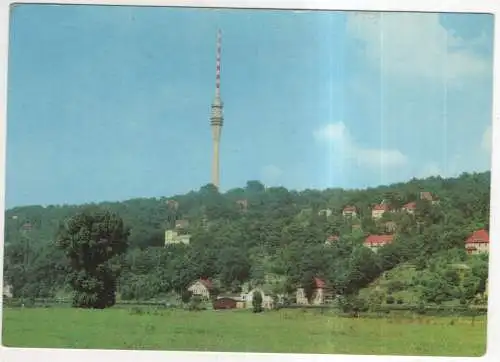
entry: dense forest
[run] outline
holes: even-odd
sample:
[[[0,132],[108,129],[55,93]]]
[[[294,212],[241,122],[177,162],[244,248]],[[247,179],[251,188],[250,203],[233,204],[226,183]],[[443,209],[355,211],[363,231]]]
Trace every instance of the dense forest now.
[[[323,279],[329,289],[338,295],[353,296],[386,272],[403,263],[411,263],[420,270],[427,270],[425,277],[415,282],[421,285],[421,298],[428,303],[440,303],[454,298],[465,302],[485,290],[488,272],[487,255],[467,256],[463,242],[475,230],[489,228],[490,190],[490,172],[461,175],[456,178],[431,177],[424,180],[413,179],[408,182],[360,190],[333,189],[294,191],[281,187],[266,188],[259,181],[249,181],[244,188],[233,189],[222,194],[212,185],[203,186],[198,191],[166,198],[146,198],[79,206],[28,206],[6,210],[4,280],[12,286],[15,297],[50,298],[63,293],[66,287],[69,265],[63,251],[56,246],[55,239],[62,223],[86,208],[95,207],[108,210],[118,215],[130,230],[128,251],[120,257],[121,269],[118,286],[118,298],[132,300],[149,300],[182,293],[193,280],[201,277],[210,278],[219,292],[239,292],[243,285],[260,285],[272,294],[291,294],[299,285],[307,288],[314,276]],[[165,229],[172,229],[179,220],[189,220],[187,229],[191,237],[190,244],[164,245]],[[386,221],[394,221],[394,241],[374,252],[362,243],[369,234],[387,234]],[[383,201],[396,211],[409,202],[417,202],[414,215],[403,212],[385,213],[380,220],[372,220],[371,208]],[[356,206],[358,217],[346,218],[341,213],[346,205]],[[438,205],[418,198],[423,190],[439,198]],[[472,267],[464,274],[449,265],[465,261]],[[328,244],[324,241],[331,235],[339,236],[335,243]],[[331,209],[331,215],[320,210]]]

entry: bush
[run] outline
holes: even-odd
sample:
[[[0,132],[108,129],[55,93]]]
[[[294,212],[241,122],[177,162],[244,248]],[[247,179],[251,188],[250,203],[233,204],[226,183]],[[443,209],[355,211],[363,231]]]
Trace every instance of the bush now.
[[[196,295],[191,298],[188,308],[188,310],[193,311],[198,311],[203,309],[202,306],[202,300],[200,296],[199,296]]]
[[[422,302],[420,302],[417,307],[416,310],[417,314],[418,314],[422,315],[426,313],[426,305]]]
[[[129,314],[134,315],[142,315],[144,314],[144,310],[141,307],[135,306],[133,307],[129,310]]]
[[[255,313],[259,313],[263,311],[262,304],[263,302],[262,295],[260,292],[256,291],[253,294],[252,300],[253,312]]]
[[[397,297],[397,304],[404,304],[404,302],[403,298],[399,297],[398,299]]]
[[[390,296],[387,296],[386,300],[386,304],[394,304],[395,300],[395,299],[392,295],[388,295]]]
[[[192,297],[192,292],[188,290],[183,290],[181,294],[181,299],[183,303],[189,303]]]
[[[406,285],[405,283],[399,280],[393,280],[388,283],[387,290],[388,293],[391,293],[403,290],[405,289]]]

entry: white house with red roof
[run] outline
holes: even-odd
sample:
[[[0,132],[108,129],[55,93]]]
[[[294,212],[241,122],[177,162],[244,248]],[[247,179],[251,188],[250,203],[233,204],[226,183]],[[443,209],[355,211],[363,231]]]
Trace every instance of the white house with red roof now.
[[[409,202],[402,207],[402,211],[406,212],[410,214],[414,214],[416,210],[416,206],[417,206],[416,202]]]
[[[466,239],[465,244],[466,250],[468,254],[474,254],[489,253],[489,235],[487,231],[483,229],[474,232]]]
[[[363,244],[367,247],[375,251],[379,248],[388,244],[392,243],[394,239],[394,234],[389,234],[391,235],[369,235],[365,240]]]
[[[355,206],[353,206],[347,205],[349,206],[345,206],[342,212],[343,216],[346,217],[356,217],[357,215],[357,210]]]
[[[315,277],[314,282],[315,288],[312,295],[311,302],[307,299],[304,288],[298,288],[296,294],[296,303],[302,305],[319,305],[324,304],[325,300],[325,291],[326,283],[322,279]]]
[[[200,278],[200,279],[193,282],[187,289],[189,291],[194,295],[200,296],[205,299],[209,299],[211,291],[213,288],[212,282],[208,279],[204,278]]]
[[[374,206],[372,209],[372,218],[375,219],[380,219],[385,212],[389,212],[390,210],[390,206],[384,203],[383,204],[379,204]]]

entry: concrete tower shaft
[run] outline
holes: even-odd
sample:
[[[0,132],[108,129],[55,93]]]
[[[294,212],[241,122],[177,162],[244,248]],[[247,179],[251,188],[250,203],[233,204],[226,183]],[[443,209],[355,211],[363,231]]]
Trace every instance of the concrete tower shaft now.
[[[223,123],[223,103],[221,99],[220,88],[221,58],[221,31],[218,29],[217,36],[216,67],[216,81],[215,96],[211,108],[211,113],[210,122],[212,130],[213,149],[212,170],[212,184],[218,188],[219,186],[219,172],[220,174],[219,160],[220,156],[219,151],[220,140]]]

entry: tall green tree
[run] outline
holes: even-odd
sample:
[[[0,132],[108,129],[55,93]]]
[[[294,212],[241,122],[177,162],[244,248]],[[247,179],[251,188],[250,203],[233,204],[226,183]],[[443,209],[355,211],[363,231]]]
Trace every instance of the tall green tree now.
[[[74,292],[73,306],[81,308],[106,308],[115,304],[116,296],[116,282],[119,272],[119,266],[113,263],[113,258],[126,252],[128,245],[127,239],[130,234],[120,217],[108,211],[98,210],[87,210],[70,218],[60,229],[57,241],[57,246],[64,250],[70,264],[69,283]]]

